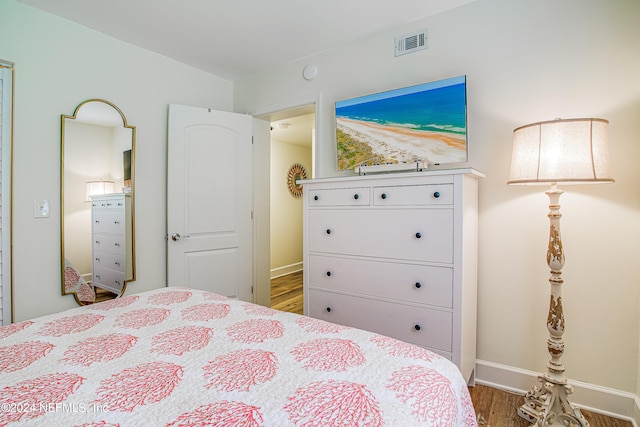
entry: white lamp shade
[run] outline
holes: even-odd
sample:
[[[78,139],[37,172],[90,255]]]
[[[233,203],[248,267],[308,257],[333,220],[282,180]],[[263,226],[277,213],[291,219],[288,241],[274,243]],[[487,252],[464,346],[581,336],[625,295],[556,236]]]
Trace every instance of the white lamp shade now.
[[[547,121],[525,125],[514,130],[513,150],[510,174],[508,184],[584,183],[595,182],[614,182],[608,168],[608,156],[607,137],[608,121],[603,119],[588,118]]]
[[[100,181],[92,181],[86,182],[86,196],[85,200],[90,201],[91,196],[107,194],[110,194],[114,192],[114,181]]]

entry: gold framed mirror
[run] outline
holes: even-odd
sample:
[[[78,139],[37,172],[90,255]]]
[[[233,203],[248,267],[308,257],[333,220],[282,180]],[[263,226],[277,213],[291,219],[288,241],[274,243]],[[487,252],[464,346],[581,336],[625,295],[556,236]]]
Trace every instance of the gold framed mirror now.
[[[61,115],[61,198],[60,202],[61,218],[61,287],[63,295],[72,294],[78,303],[83,305],[119,297],[124,293],[128,283],[135,280],[134,202],[135,198],[135,154],[136,128],[128,124],[125,115],[116,105],[103,99],[89,99],[79,104],[72,115]]]

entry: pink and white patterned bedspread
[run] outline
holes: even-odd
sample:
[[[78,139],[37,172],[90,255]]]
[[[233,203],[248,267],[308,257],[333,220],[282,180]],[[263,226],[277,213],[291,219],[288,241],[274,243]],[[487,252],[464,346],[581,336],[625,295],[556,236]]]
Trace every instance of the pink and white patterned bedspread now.
[[[427,350],[383,336],[306,317],[277,311],[202,291],[182,288],[164,288],[0,327],[0,425],[85,426],[323,426],[477,426],[476,419],[466,384],[457,368],[447,360]]]

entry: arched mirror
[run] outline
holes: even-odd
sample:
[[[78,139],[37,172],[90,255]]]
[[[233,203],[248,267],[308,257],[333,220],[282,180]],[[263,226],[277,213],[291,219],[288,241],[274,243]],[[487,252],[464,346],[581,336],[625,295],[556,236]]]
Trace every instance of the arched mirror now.
[[[90,99],[78,105],[72,116],[61,115],[61,245],[62,295],[73,294],[77,302],[83,305],[119,297],[124,293],[127,283],[135,280],[134,216],[135,148],[136,130],[134,126],[130,126],[121,110],[111,102],[100,99]]]

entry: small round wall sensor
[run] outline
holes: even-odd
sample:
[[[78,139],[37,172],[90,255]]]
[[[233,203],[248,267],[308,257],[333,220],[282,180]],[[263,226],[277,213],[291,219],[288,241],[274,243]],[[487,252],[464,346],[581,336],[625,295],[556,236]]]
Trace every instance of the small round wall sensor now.
[[[304,67],[303,72],[303,77],[307,80],[311,80],[315,79],[318,73],[318,69],[315,65],[309,64]]]

